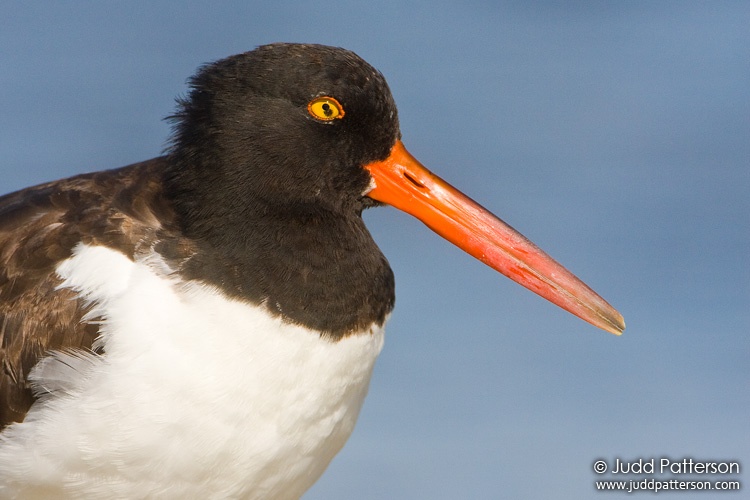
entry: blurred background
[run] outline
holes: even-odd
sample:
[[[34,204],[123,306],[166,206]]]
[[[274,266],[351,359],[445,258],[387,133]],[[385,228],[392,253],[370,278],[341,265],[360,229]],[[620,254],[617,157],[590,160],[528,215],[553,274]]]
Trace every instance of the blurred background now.
[[[384,73],[398,102],[404,143],[424,164],[531,238],[624,313],[628,328],[622,338],[601,332],[516,285],[445,242],[414,219],[391,208],[372,209],[364,216],[397,275],[397,303],[369,394],[353,437],[305,499],[602,498],[595,486],[594,460],[676,459],[750,461],[750,335],[750,199],[750,4],[746,2],[529,2],[446,1],[276,2],[3,2],[0,33],[0,193],[83,172],[117,167],[160,155],[170,130],[162,119],[173,111],[175,97],[186,92],[185,81],[201,64],[274,41],[323,43],[352,49]],[[743,493],[703,492],[700,499],[740,497]],[[723,479],[750,481],[745,472]]]

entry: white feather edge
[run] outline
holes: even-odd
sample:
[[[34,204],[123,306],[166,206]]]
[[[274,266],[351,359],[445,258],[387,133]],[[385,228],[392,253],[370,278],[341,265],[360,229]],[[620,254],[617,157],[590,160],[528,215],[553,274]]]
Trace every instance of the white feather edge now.
[[[51,394],[63,392],[69,394],[78,389],[89,374],[98,361],[98,355],[90,351],[79,349],[67,349],[56,351],[51,351],[33,367],[28,377],[34,396],[38,398],[46,397]]]

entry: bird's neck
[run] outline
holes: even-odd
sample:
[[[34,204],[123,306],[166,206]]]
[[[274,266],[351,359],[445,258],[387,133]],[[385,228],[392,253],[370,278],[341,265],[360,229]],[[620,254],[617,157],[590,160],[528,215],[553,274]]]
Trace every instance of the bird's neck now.
[[[387,261],[371,237],[359,213],[341,213],[321,203],[280,203],[264,201],[267,197],[226,193],[221,197],[211,184],[188,185],[174,192],[174,204],[182,230],[195,245],[198,251],[183,266],[181,272],[185,278],[203,281],[217,287],[229,296],[265,306],[272,312],[291,322],[303,325],[335,340],[366,330],[373,324],[382,325],[394,304],[395,288],[393,274]],[[195,200],[200,200],[201,211],[191,210]],[[213,197],[210,204],[206,204],[205,197]]]

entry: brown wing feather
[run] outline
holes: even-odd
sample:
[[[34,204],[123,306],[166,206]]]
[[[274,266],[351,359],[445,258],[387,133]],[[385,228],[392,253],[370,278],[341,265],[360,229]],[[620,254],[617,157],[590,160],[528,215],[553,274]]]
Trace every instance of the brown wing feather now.
[[[27,380],[30,370],[48,350],[74,348],[90,349],[99,331],[95,320],[83,321],[86,305],[70,290],[57,288],[61,281],[55,272],[56,266],[70,254],[77,243],[106,245],[120,250],[132,258],[142,247],[151,245],[171,232],[174,216],[161,194],[160,171],[165,159],[159,158],[115,170],[83,175],[38,186],[0,197],[0,368],[0,429],[13,421],[22,421],[34,399]]]

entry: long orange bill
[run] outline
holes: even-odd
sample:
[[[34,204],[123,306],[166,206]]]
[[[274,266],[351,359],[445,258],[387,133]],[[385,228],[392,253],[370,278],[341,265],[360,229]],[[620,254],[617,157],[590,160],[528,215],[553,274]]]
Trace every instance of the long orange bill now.
[[[373,199],[391,205],[416,217],[441,236],[489,266],[548,300],[586,321],[613,334],[620,335],[625,328],[623,317],[609,304],[584,283],[518,232],[465,195],[429,171],[405,149],[402,142],[398,140],[387,159],[365,165],[373,178],[375,187],[366,194]]]

